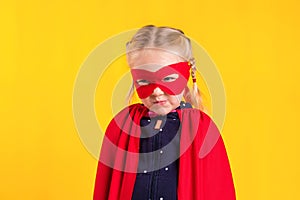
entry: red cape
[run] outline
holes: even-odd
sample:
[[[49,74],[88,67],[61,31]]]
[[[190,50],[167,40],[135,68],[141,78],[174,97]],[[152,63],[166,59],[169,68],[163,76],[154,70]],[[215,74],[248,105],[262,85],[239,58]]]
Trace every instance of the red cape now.
[[[180,153],[179,164],[178,200],[235,200],[235,191],[231,171],[224,144],[217,128],[209,116],[199,110],[190,108],[177,110],[181,123]],[[94,200],[131,200],[137,171],[139,154],[139,143],[140,129],[139,125],[141,117],[146,115],[148,111],[146,107],[140,104],[134,104],[121,111],[110,123],[106,131],[101,150],[96,177],[94,192]]]

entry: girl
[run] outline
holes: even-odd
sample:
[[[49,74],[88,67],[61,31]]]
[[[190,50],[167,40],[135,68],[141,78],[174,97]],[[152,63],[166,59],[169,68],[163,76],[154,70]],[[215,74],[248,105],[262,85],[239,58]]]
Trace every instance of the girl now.
[[[182,31],[168,27],[158,27],[150,25],[140,29],[127,44],[127,60],[130,67],[134,85],[130,92],[130,97],[135,88],[143,104],[134,104],[121,111],[109,124],[103,142],[96,177],[94,193],[94,200],[150,200],[235,200],[235,194],[233,182],[229,163],[223,141],[216,126],[210,118],[204,113],[199,92],[197,88],[195,75],[196,69],[194,62],[190,40],[186,37]],[[187,86],[190,73],[193,81],[193,91],[191,92]],[[181,101],[184,97],[186,102]]]

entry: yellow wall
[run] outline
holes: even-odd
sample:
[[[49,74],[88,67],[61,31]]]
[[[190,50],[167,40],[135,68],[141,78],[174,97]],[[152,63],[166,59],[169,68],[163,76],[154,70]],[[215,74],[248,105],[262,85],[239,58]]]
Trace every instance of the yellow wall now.
[[[15,199],[30,200],[64,200],[69,199],[78,200],[91,199],[97,161],[90,155],[82,144],[75,127],[72,110],[72,95],[75,78],[84,60],[95,47],[109,37],[124,31],[150,24],[174,26],[181,29],[205,48],[216,64],[222,76],[227,96],[225,125],[222,131],[230,159],[236,187],[238,199],[245,200],[300,199],[299,189],[300,169],[298,150],[300,138],[298,124],[300,108],[299,79],[300,28],[299,23],[299,2],[295,0],[262,0],[242,1],[238,0],[216,1],[191,0],[183,1],[166,0],[140,1],[135,0],[121,1],[73,1],[67,0],[40,1],[34,0],[22,1],[2,1],[0,9],[1,34],[0,45],[1,66],[0,71],[1,141],[0,199],[7,200]]]

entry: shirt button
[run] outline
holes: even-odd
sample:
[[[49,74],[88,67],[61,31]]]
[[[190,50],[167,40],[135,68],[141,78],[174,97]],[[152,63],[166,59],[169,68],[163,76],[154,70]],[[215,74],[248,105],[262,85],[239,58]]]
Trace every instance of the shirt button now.
[[[160,154],[163,154],[163,150],[162,151],[161,149]]]
[[[150,118],[149,120],[148,118],[148,122],[151,122]]]
[[[147,173],[147,170],[142,171],[145,173]]]
[[[165,171],[168,171],[168,167],[167,168],[166,166]]]
[[[163,200],[163,197],[160,197],[160,200]]]
[[[162,129],[158,129],[161,131],[162,131]]]

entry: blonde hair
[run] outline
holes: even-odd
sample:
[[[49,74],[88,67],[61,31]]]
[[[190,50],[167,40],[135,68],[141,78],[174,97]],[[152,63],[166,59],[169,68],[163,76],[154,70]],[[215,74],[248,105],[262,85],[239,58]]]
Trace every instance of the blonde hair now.
[[[191,75],[194,80],[196,77],[196,73],[197,69],[195,65],[195,60],[192,53],[192,48],[191,43],[189,38],[184,35],[183,31],[173,28],[164,26],[162,27],[157,27],[153,25],[147,25],[138,30],[131,40],[126,45],[126,52],[128,64],[131,65],[132,60],[134,60],[134,52],[145,49],[150,48],[156,48],[170,52],[177,55],[186,61],[190,61],[192,72],[191,70]],[[205,110],[202,104],[202,99],[198,88],[196,82],[194,82],[192,91],[186,86],[183,94],[185,101],[191,103],[195,107],[201,110]],[[132,84],[131,88],[128,94],[127,100],[130,101],[134,92],[134,85]]]

